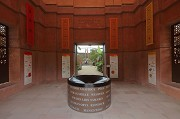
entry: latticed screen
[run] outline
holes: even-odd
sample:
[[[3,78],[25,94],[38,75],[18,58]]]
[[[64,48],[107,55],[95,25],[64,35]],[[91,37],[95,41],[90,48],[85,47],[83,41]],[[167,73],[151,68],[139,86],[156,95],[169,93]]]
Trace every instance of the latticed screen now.
[[[8,55],[8,38],[7,34],[8,30],[7,26],[6,26],[2,24],[0,24],[0,83],[4,83],[9,81],[9,70]]]
[[[173,82],[177,82],[180,83],[180,72],[179,74],[180,68],[180,23],[173,25],[172,28],[172,80]]]
[[[173,47],[174,53],[173,51],[174,55],[174,64],[180,64],[180,23],[176,25],[174,25],[173,41]]]

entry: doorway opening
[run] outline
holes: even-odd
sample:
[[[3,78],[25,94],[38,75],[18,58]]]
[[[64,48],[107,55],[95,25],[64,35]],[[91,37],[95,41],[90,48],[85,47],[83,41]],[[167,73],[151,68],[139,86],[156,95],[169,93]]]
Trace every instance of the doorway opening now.
[[[104,45],[76,45],[76,54],[75,52],[76,58],[75,60],[76,64],[76,70],[75,68],[76,72],[76,75],[99,75],[103,76],[104,70],[104,61],[105,63],[104,56]]]

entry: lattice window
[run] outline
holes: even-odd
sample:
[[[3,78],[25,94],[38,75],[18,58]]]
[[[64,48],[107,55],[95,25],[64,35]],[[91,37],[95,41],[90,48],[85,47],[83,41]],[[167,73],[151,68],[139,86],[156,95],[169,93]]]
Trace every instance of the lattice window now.
[[[180,34],[180,23],[176,25],[174,25],[174,35],[176,35]]]
[[[0,33],[2,36],[6,36],[6,26],[0,24]]]
[[[174,64],[180,64],[180,23],[179,23],[175,25],[173,25],[173,34],[172,32],[173,36],[173,45],[172,43],[173,47],[172,45],[173,51],[173,58]]]
[[[8,27],[2,24],[0,24],[0,83],[4,83],[9,81],[9,71],[8,56],[8,38],[7,40],[8,36],[7,38]]]

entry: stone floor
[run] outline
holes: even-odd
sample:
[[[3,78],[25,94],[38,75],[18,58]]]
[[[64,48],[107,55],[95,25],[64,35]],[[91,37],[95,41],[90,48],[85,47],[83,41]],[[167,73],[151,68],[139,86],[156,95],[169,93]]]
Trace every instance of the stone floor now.
[[[103,73],[102,73],[98,71],[97,72],[97,67],[96,66],[88,65],[84,65],[83,67],[82,65],[82,70],[80,70],[78,71],[78,75],[101,75],[102,77]]]
[[[155,89],[147,87],[143,87],[139,85],[131,83],[126,83],[114,81],[112,84],[112,103],[110,107],[106,110],[102,112],[96,113],[80,113],[73,110],[68,107],[67,102],[67,86],[66,82],[56,82],[48,84],[44,84],[37,86],[32,87],[14,95],[10,97],[6,100],[0,101],[0,119],[180,119],[180,101],[175,100],[168,96],[159,92]]]

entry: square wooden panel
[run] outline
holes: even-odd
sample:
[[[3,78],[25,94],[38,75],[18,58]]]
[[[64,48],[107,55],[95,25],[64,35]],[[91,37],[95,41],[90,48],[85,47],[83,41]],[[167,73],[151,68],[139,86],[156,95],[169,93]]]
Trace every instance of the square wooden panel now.
[[[69,20],[69,18],[63,18],[61,19],[62,31],[62,49],[69,49],[69,45],[70,35],[69,37],[70,33]]]
[[[118,18],[110,18],[110,49],[118,49]]]

